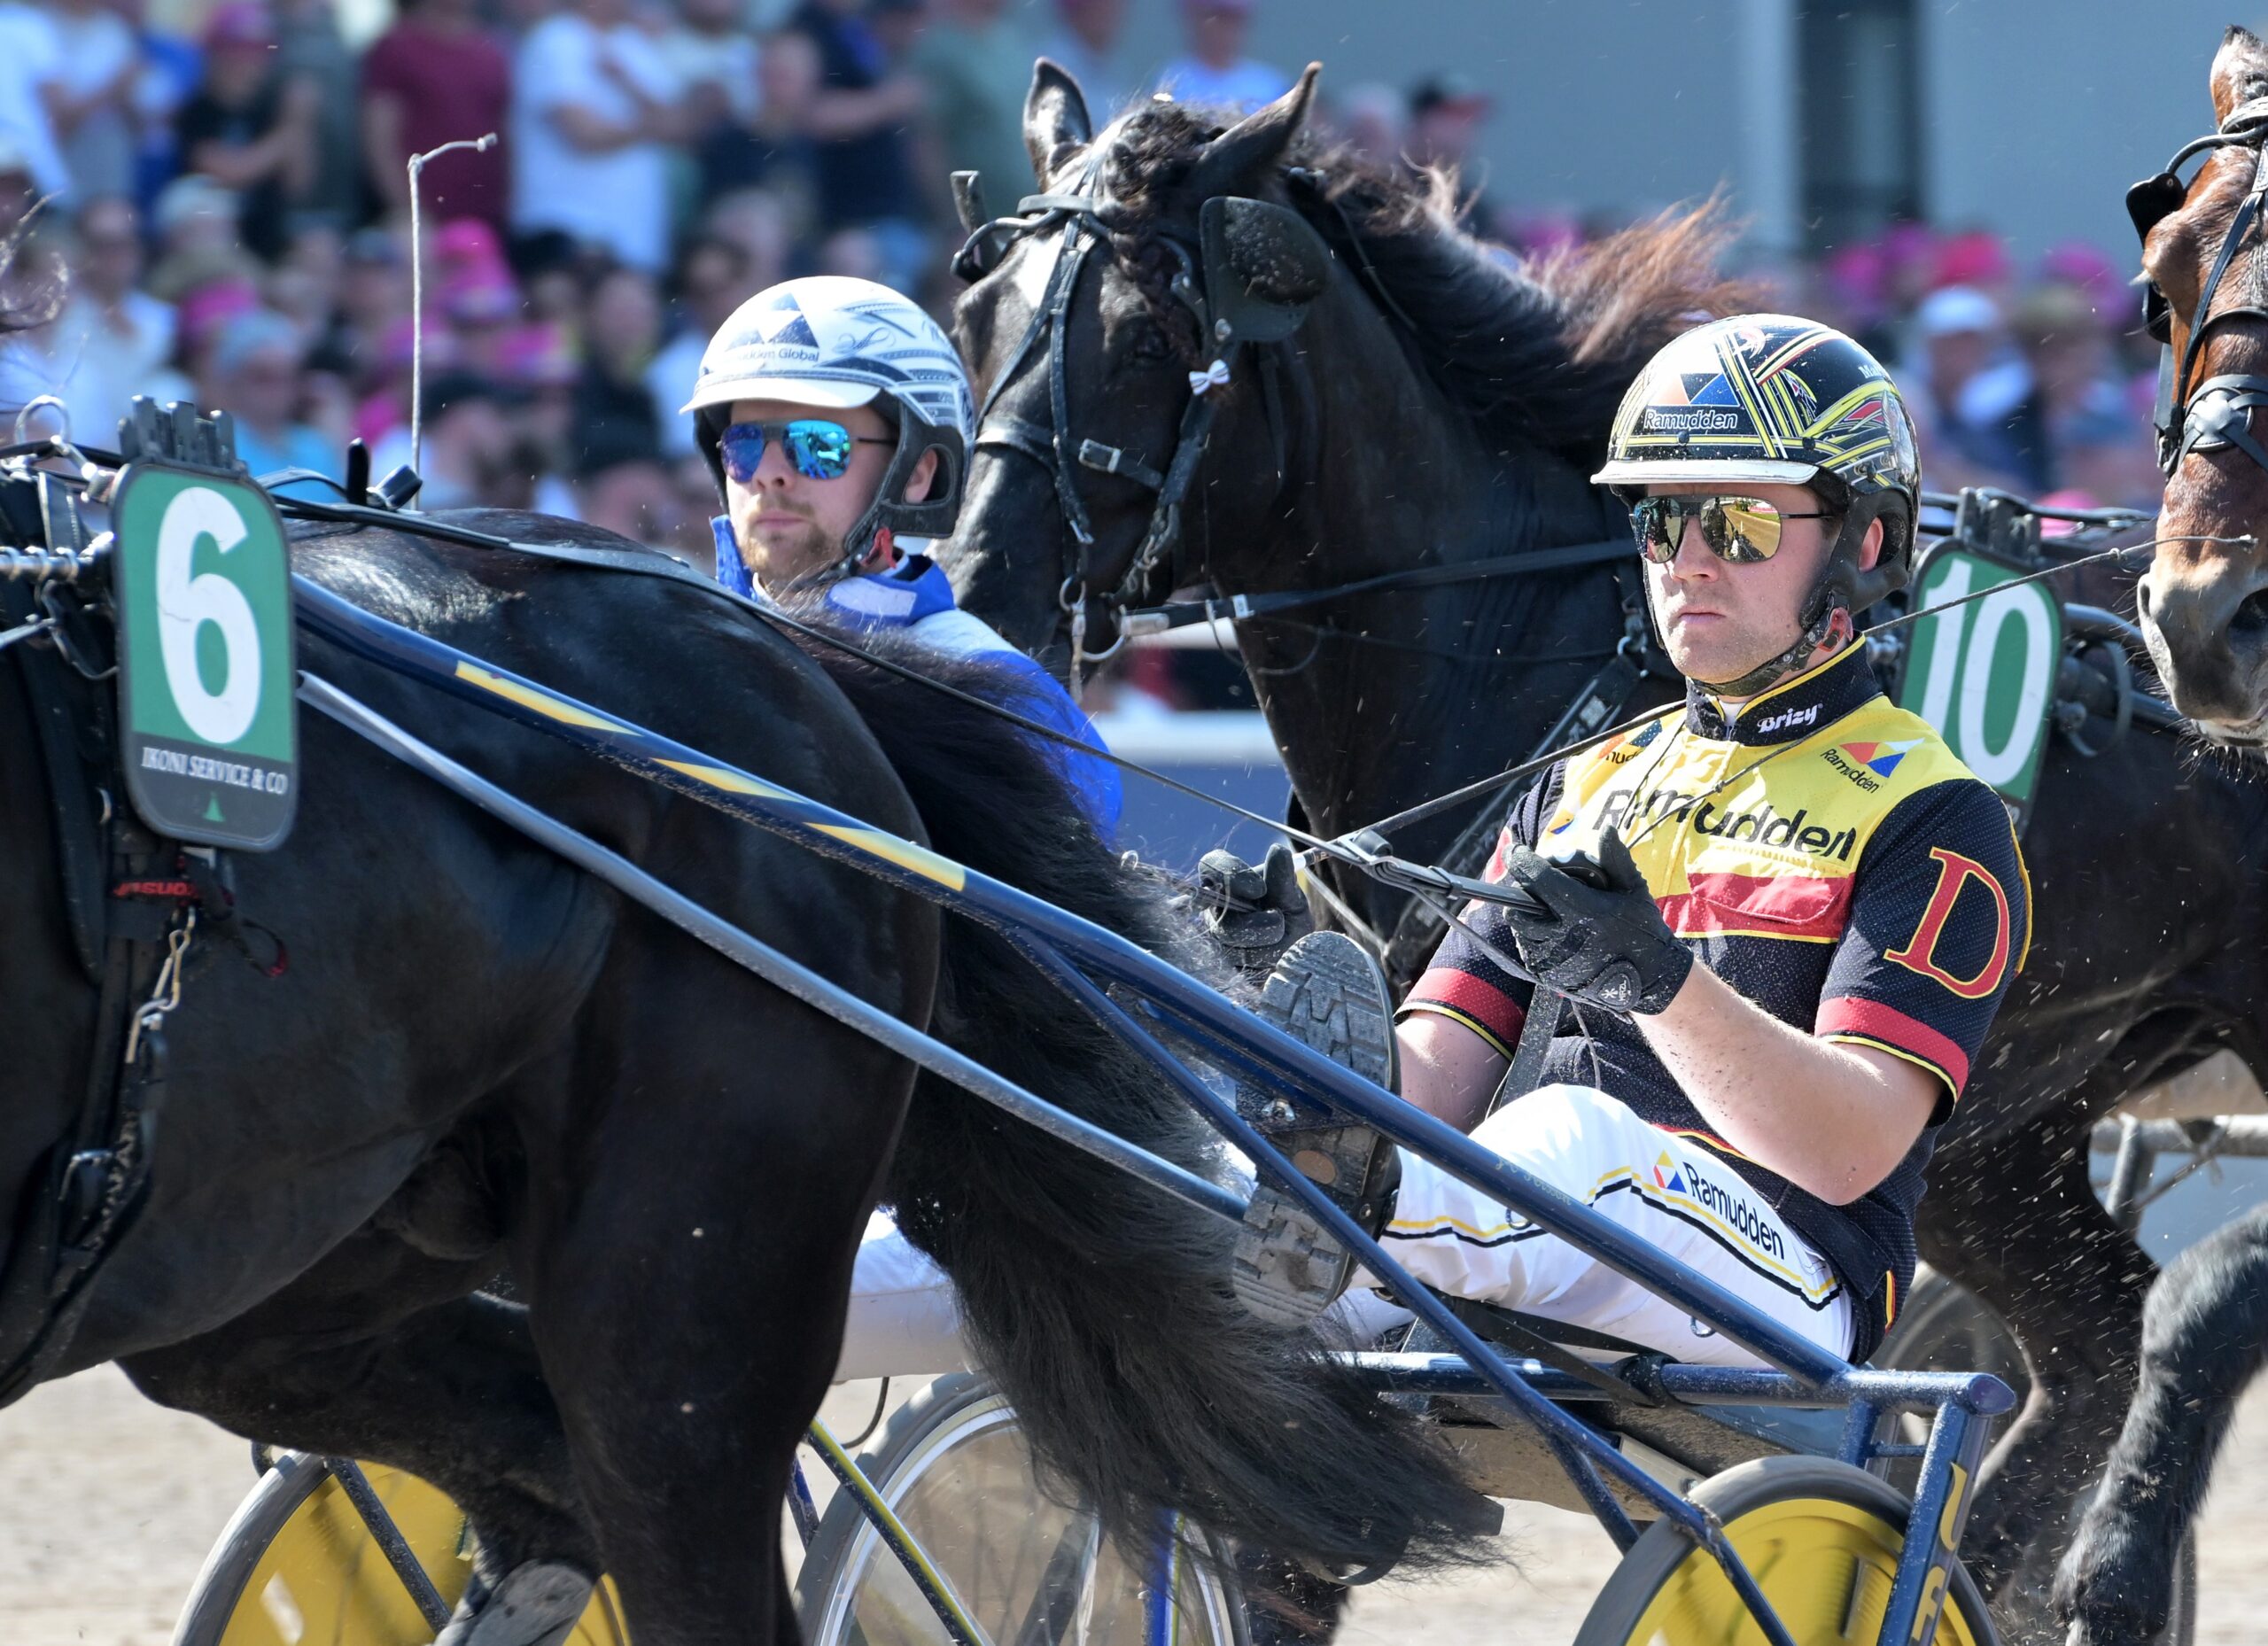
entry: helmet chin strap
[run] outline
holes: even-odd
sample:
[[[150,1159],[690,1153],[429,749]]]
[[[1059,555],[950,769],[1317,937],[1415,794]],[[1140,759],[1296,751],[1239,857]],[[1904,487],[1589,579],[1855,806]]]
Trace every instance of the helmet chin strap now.
[[[1838,651],[1856,631],[1852,609],[1859,553],[1876,510],[1854,505],[1844,515],[1819,577],[1806,602],[1799,634],[1786,649],[1731,680],[1697,682],[1715,695],[1743,699],[1755,695],[1804,669],[1821,646],[1832,644]]]

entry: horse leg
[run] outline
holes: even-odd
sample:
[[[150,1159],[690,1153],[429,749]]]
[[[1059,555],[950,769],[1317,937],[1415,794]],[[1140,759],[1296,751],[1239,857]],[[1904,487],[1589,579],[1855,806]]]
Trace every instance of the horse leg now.
[[[2086,1130],[2072,1124],[2069,1099],[2057,1112],[1992,1143],[1963,1161],[1922,1200],[1916,1232],[1927,1261],[1995,1309],[2018,1337],[2032,1383],[2026,1402],[1979,1472],[1977,1497],[1964,1544],[1964,1561],[1988,1597],[1998,1598],[2041,1533],[2062,1528],[2071,1499],[2092,1479],[2136,1382],[2141,1310],[2155,1265],[2103,1208],[2087,1178]]]
[[[2140,1386],[2110,1459],[2104,1481],[2058,1574],[2054,1599],[2059,1618],[2072,1626],[2071,1646],[2143,1646],[2161,1634],[2169,1617],[2177,1555],[2207,1490],[2211,1465],[2230,1425],[2235,1403],[2268,1355],[2268,1207],[2256,1207],[2182,1254],[2151,1291],[2145,1313]]]
[[[698,1016],[658,1012],[621,1021],[585,1066],[641,1071],[638,1091],[608,1106],[592,1136],[560,1137],[561,1159],[532,1153],[535,1207],[524,1272],[538,1349],[566,1427],[578,1479],[639,1646],[761,1646],[798,1639],[780,1538],[781,1507],[797,1441],[822,1399],[838,1357],[853,1257],[911,1087],[911,1069],[852,1033],[783,1000],[751,1005],[742,981],[731,1007],[699,997],[681,973],[671,984]]]
[[[490,1297],[462,1295],[495,1267],[434,1259],[383,1232],[362,1230],[287,1289],[226,1325],[187,1341],[130,1356],[120,1363],[144,1394],[162,1404],[193,1412],[249,1439],[403,1467],[451,1495],[478,1528],[480,1575],[492,1582],[528,1559],[556,1559],[593,1575],[599,1569],[555,1404],[543,1381],[524,1308]]]

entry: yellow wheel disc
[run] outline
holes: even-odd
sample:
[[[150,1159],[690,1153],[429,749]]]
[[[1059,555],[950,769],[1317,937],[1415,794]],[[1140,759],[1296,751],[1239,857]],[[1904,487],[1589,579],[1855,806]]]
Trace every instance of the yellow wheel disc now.
[[[289,1513],[252,1564],[216,1634],[198,1634],[214,1646],[427,1646],[434,1634],[338,1482],[325,1474]],[[364,1464],[365,1474],[444,1600],[454,1607],[470,1577],[472,1541],[463,1515],[445,1494],[414,1476],[375,1464]],[[610,1580],[601,1583],[568,1646],[629,1646],[617,1596]],[[257,1535],[264,1527],[247,1517],[235,1528],[240,1535]],[[191,1600],[192,1619],[214,1597],[200,1595]],[[301,1459],[297,1466],[314,1469],[313,1459]]]
[[[1880,1480],[1844,1465],[1810,1458],[1776,1458],[1743,1466],[1698,1487],[1692,1495],[1720,1514],[1729,1540],[1798,1646],[1877,1646],[1903,1544],[1904,1501]],[[1764,1646],[1766,1638],[1714,1558],[1658,1522],[1636,1544],[1609,1581],[1578,1638],[1578,1646]],[[1973,1587],[1957,1564],[1935,1636],[1939,1646],[1992,1646],[1994,1635]]]

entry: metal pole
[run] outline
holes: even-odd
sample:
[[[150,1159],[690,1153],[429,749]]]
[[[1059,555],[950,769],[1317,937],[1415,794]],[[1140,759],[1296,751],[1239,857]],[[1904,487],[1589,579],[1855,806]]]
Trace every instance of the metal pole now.
[[[420,192],[423,168],[432,159],[457,149],[485,152],[497,143],[497,135],[492,132],[474,140],[456,140],[410,157],[407,163],[409,198],[413,285],[413,375],[410,412],[411,469],[420,470],[422,452],[422,368],[423,326],[422,218]]]
[[[351,1458],[334,1456],[322,1458],[322,1464],[337,1480],[384,1556],[405,1588],[429,1627],[438,1631],[447,1626],[451,1611],[358,1464]]]

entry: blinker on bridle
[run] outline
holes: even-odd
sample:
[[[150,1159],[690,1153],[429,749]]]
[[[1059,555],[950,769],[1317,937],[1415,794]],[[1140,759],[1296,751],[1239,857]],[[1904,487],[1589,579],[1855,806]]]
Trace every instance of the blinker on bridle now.
[[[1150,591],[1162,568],[1177,585],[1183,507],[1209,439],[1220,401],[1242,345],[1279,341],[1299,330],[1310,302],[1256,298],[1241,288],[1228,245],[1234,219],[1255,214],[1281,214],[1312,238],[1317,260],[1330,257],[1319,236],[1285,207],[1229,196],[1208,198],[1199,209],[1203,268],[1181,237],[1156,236],[1177,263],[1169,291],[1195,322],[1208,364],[1188,374],[1191,393],[1180,421],[1175,446],[1163,472],[1122,447],[1071,436],[1068,390],[1068,331],[1073,298],[1086,259],[1098,245],[1108,250],[1113,229],[1099,194],[1099,156],[1091,154],[1068,191],[1025,195],[1014,216],[984,221],[981,186],[973,174],[954,175],[956,203],[969,235],[951,265],[963,282],[974,283],[993,271],[1016,239],[1060,230],[1055,261],[1039,304],[978,408],[975,444],[1020,452],[1048,470],[1074,544],[1075,563],[1057,594],[1068,623],[1075,693],[1085,665],[1115,656],[1129,637],[1122,625],[1106,650],[1086,650],[1091,599],[1089,555],[1096,539],[1077,482],[1080,469],[1118,476],[1157,494],[1150,518],[1134,557],[1102,605],[1115,616]],[[1044,335],[1051,427],[998,411],[996,404]],[[1265,374],[1268,408],[1281,446],[1280,416],[1273,375]]]
[[[2199,153],[2241,146],[2256,151],[2253,181],[2223,237],[2201,291],[2194,320],[2178,361],[2171,345],[2171,305],[2155,280],[2145,283],[2144,328],[2163,345],[2155,415],[2161,470],[2170,477],[2190,452],[2236,448],[2268,471],[2268,452],[2249,431],[2253,409],[2268,405],[2268,376],[2249,373],[2224,374],[2194,384],[2190,382],[2210,330],[2217,324],[2242,317],[2268,321],[2268,307],[2250,303],[2214,311],[2213,303],[2223,278],[2268,209],[2268,97],[2240,104],[2216,133],[2185,144],[2162,173],[2130,187],[2124,203],[2139,235],[2144,241],[2157,224],[2184,205],[2189,186],[2179,175],[2181,167]]]

